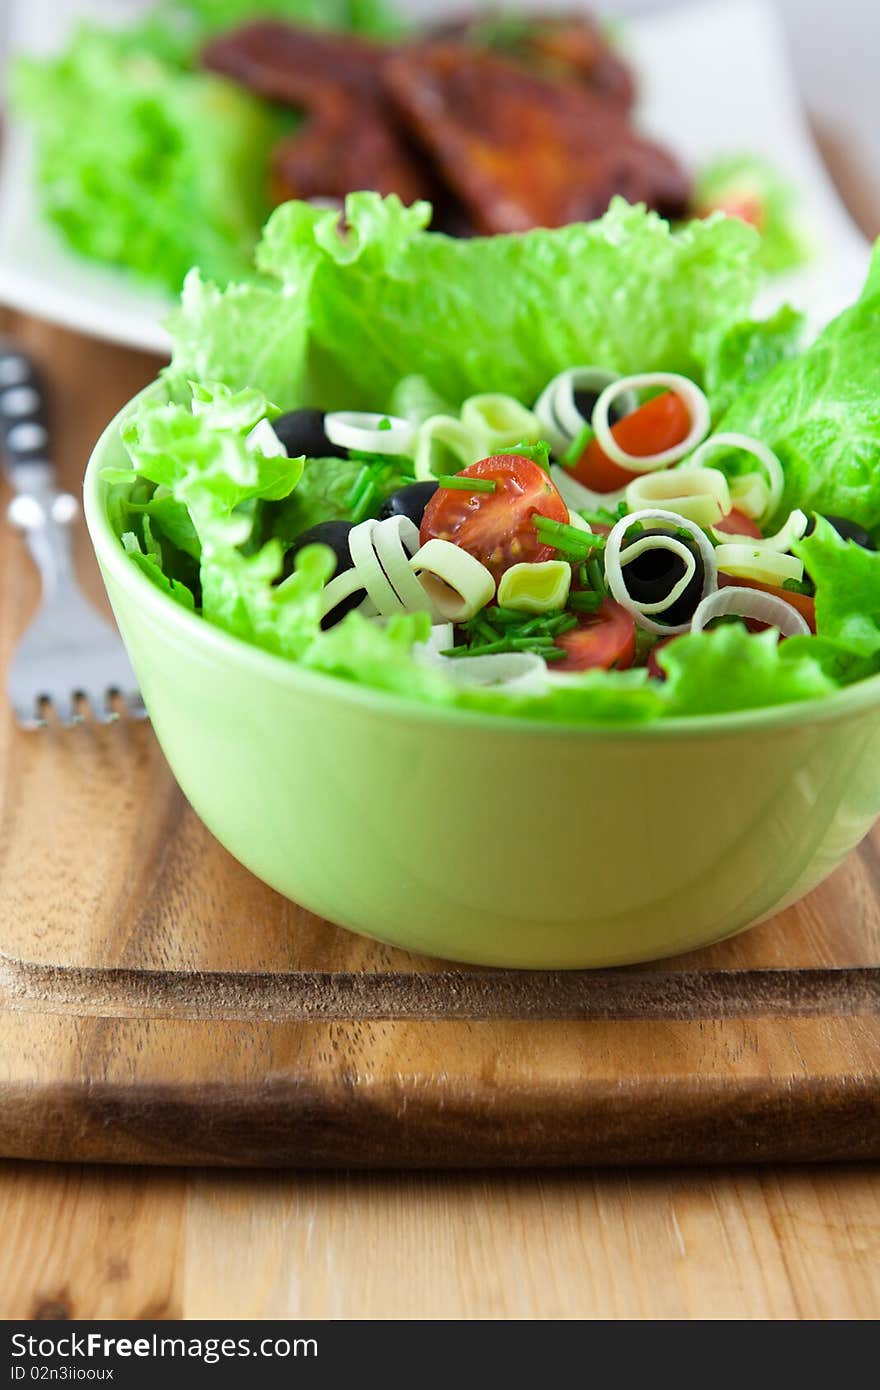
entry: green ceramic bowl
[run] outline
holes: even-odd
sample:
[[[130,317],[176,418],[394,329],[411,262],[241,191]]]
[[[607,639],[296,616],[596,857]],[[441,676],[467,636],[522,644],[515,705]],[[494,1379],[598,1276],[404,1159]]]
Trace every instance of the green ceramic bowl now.
[[[85,480],[86,518],[109,594],[161,746],[187,798],[220,842],[258,877],[323,917],[401,947],[454,960],[508,967],[595,967],[642,961],[702,947],[746,928],[801,896],[826,877],[867,832],[880,811],[880,677],[824,701],[728,716],[681,720],[618,732],[533,723],[426,707],[305,670],[233,639],[168,600],[128,561],[108,522],[101,468],[125,465],[118,418],[95,449]]]

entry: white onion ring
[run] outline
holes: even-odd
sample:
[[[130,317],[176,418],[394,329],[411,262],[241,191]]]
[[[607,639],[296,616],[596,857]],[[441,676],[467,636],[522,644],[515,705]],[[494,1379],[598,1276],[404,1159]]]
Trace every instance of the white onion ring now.
[[[794,509],[778,532],[769,537],[755,538],[739,533],[721,531],[716,527],[712,527],[714,536],[720,545],[741,544],[765,552],[787,553],[793,544],[803,538],[809,524],[808,516],[800,509]]]
[[[326,415],[324,425],[327,438],[337,447],[369,453],[412,457],[415,443],[416,430],[409,422],[398,417],[385,414],[354,412],[334,412]],[[391,429],[378,428],[385,421],[390,423]]]
[[[427,542],[409,562],[413,572],[420,577],[420,582],[439,617],[444,620],[455,622],[467,621],[488,604],[495,595],[496,587],[495,580],[487,568],[466,550],[450,542],[435,538]]]
[[[716,548],[716,560],[719,571],[740,578],[753,579],[759,582],[781,585],[790,580],[801,582],[804,574],[804,565],[798,558],[770,549],[762,550],[745,543],[723,543]]]
[[[626,486],[626,501],[632,511],[659,503],[701,526],[707,527],[723,519],[731,511],[731,499],[726,477],[720,470],[708,468],[696,468],[689,466],[642,475]]]
[[[767,623],[778,629],[782,636],[810,635],[809,625],[795,607],[776,596],[752,589],[730,586],[718,590],[704,599],[695,611],[690,627],[693,632],[702,632],[709,622],[718,617],[732,615]]]
[[[492,653],[481,656],[451,658],[440,656],[430,659],[430,665],[461,688],[488,688],[511,693],[540,695],[546,692],[548,685],[546,663],[536,653],[526,652]]]
[[[349,534],[349,551],[362,588],[366,591],[381,617],[386,618],[394,616],[405,611],[405,606],[393,588],[376,554],[373,539],[374,529],[377,523],[372,518],[355,527]]]
[[[458,472],[492,453],[489,440],[483,432],[476,434],[470,430],[457,417],[440,415],[429,418],[418,428],[415,447],[415,477],[421,481],[436,481],[437,476],[431,467],[434,441],[441,443],[455,455],[459,465]]]
[[[421,659],[428,660],[432,658],[439,658],[446,651],[451,649],[454,644],[454,627],[452,623],[433,624],[426,642],[415,647],[415,655]]]
[[[582,416],[575,403],[575,393],[578,389],[600,392],[620,379],[620,374],[600,367],[585,366],[567,369],[552,379],[539,398],[534,410],[555,455],[561,456],[589,421]],[[627,411],[637,408],[638,400],[635,393],[630,393],[625,407]]]
[[[410,559],[420,550],[419,530],[409,518],[397,515],[373,524],[371,541],[376,554],[388,580],[405,610],[409,612],[429,611],[433,613],[429,597],[410,567]]]
[[[769,515],[770,495],[770,488],[764,476],[758,473],[749,473],[729,479],[732,507],[750,519],[757,521],[761,518]]]
[[[764,443],[744,434],[731,432],[712,435],[702,443],[689,461],[689,467],[702,467],[710,454],[720,451],[736,451],[748,453],[761,463],[767,475],[770,496],[764,511],[756,520],[773,516],[778,508],[784,492],[785,478],[782,465],[776,454]]]
[[[592,425],[596,440],[606,457],[632,473],[647,473],[672,465],[693,451],[705,438],[711,426],[711,412],[706,396],[694,382],[680,374],[657,372],[621,378],[606,388],[599,397],[593,414]],[[627,390],[642,390],[662,386],[680,397],[688,408],[691,420],[691,427],[686,438],[679,444],[657,454],[641,457],[626,453],[613,437],[609,420],[610,409],[617,397]]]
[[[332,612],[343,601],[364,588],[363,582],[356,568],[349,568],[336,576],[327,583],[322,591],[320,616],[322,620]],[[368,597],[364,602],[370,602]],[[364,603],[359,607],[363,609]]]
[[[461,421],[465,428],[476,437],[483,437],[487,440],[490,454],[506,447],[511,447],[525,440],[534,443],[540,438],[540,424],[535,414],[513,397],[499,393],[486,393],[471,397],[464,402],[461,411]]]
[[[700,527],[677,514],[662,510],[646,509],[623,518],[612,530],[606,541],[605,552],[605,573],[613,598],[635,616],[638,625],[655,634],[676,635],[690,630],[690,623],[679,625],[661,625],[643,613],[631,598],[626,588],[621,561],[621,553],[626,535],[634,524],[657,521],[688,532],[697,542],[704,565],[704,584],[701,599],[703,600],[717,588],[717,568],[714,548]]]
[[[620,558],[621,569],[638,558],[649,549],[665,550],[675,555],[685,563],[685,571],[664,599],[654,603],[645,603],[631,599],[634,608],[640,615],[647,616],[657,613],[661,613],[672,607],[684,593],[696,573],[696,562],[692,551],[681,541],[675,538],[664,536],[653,536],[649,533],[627,546],[622,552]]]
[[[265,458],[280,457],[287,457],[287,450],[268,419],[262,419],[253,428],[246,437],[245,444],[249,450],[261,453]]]

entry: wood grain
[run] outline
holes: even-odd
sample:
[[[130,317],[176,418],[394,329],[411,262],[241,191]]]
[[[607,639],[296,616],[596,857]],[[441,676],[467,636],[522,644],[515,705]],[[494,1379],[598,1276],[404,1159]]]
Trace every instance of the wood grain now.
[[[875,1172],[864,1168],[466,1175],[170,1173],[0,1164],[0,1315],[7,1317],[362,1318],[623,1319],[874,1319],[880,1309],[880,1185]]]
[[[219,847],[183,801],[149,728],[129,723],[23,735],[4,713],[0,723],[0,1153],[18,1157],[156,1164],[432,1167],[863,1159],[880,1155],[880,835],[869,839],[828,884],[773,922],[710,950],[641,970],[578,974],[460,971],[355,937],[313,917],[260,884]],[[155,371],[155,362],[17,320],[11,325],[46,367],[55,392],[60,464],[66,485],[76,490],[89,447],[110,414]],[[19,541],[2,531],[0,562],[0,660],[24,622],[36,588]],[[104,600],[82,537],[82,573],[97,602]]]

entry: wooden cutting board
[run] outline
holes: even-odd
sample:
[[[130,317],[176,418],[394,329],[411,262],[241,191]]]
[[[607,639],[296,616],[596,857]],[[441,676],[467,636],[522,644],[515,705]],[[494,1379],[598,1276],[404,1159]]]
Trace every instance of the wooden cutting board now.
[[[644,969],[573,975],[457,970],[356,938],[292,905],[255,880],[214,842],[179,794],[149,727],[127,724],[25,735],[14,728],[4,708],[0,717],[0,1154],[32,1158],[158,1164],[404,1166],[611,1164],[877,1158],[880,1152],[880,835],[876,833],[825,886],[775,921],[705,952]],[[13,328],[47,368],[56,392],[60,463],[68,486],[77,487],[88,448],[113,410],[153,375],[155,363],[18,320]],[[0,541],[0,663],[4,664],[36,596],[36,584],[20,541],[3,530]],[[97,601],[103,599],[82,538],[83,572]]]

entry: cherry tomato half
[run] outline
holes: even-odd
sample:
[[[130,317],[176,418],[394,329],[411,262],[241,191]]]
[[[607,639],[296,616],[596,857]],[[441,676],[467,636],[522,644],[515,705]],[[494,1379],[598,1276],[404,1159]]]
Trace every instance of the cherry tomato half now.
[[[597,613],[583,616],[578,627],[557,638],[555,644],[567,653],[565,660],[551,663],[553,671],[574,672],[596,669],[628,669],[632,664],[635,656],[636,628],[634,616],[613,599],[605,599]]]
[[[498,581],[507,569],[520,562],[539,563],[555,557],[557,550],[541,543],[533,526],[533,516],[540,515],[568,524],[569,510],[547,473],[533,461],[517,455],[498,455],[480,461],[459,473],[457,477],[489,480],[495,483],[494,492],[470,491],[439,487],[427,505],[420,528],[420,538],[423,545],[434,538],[453,542],[482,562]]]
[[[763,533],[756,522],[737,509],[734,509],[715,525],[715,529],[731,535],[757,539],[763,539]]]
[[[768,593],[780,598],[791,605],[804,617],[812,632],[816,633],[816,618],[815,601],[813,597],[754,580],[720,574],[719,579],[719,587],[735,586],[749,588]],[[766,625],[756,624],[757,629],[763,629]]]
[[[737,218],[756,228],[760,231],[764,230],[766,222],[766,208],[760,196],[743,191],[731,191],[709,204],[702,206],[696,215],[704,218],[719,210],[728,216]]]
[[[664,392],[624,417],[611,427],[611,434],[622,450],[636,457],[648,457],[674,447],[686,439],[691,427],[691,419],[684,401],[675,392]],[[586,487],[599,493],[615,491],[627,485],[637,474],[621,467],[606,456],[596,440],[592,439],[576,465],[571,471],[573,476]]]

